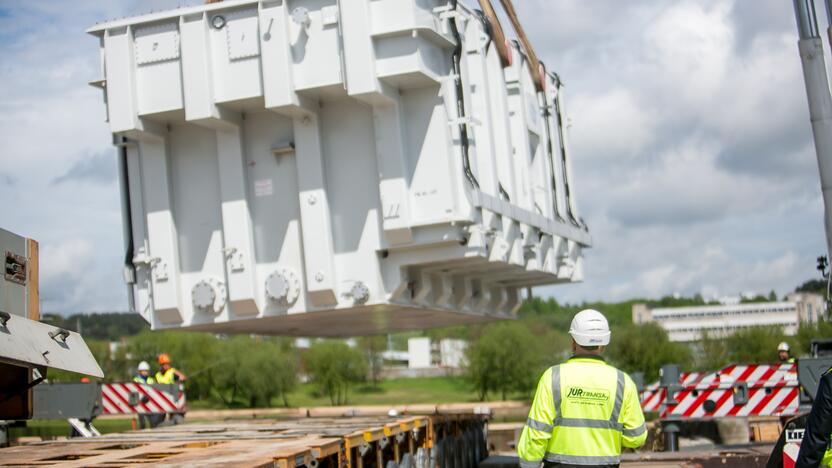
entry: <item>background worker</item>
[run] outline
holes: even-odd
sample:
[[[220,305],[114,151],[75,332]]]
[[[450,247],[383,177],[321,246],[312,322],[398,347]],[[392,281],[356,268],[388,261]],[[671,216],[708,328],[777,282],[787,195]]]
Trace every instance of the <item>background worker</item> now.
[[[158,360],[160,370],[156,372],[155,379],[156,383],[160,384],[183,384],[187,377],[180,371],[172,366],[170,356],[164,353],[159,355]],[[184,413],[180,413],[169,413],[170,424],[178,424],[184,419]],[[180,385],[179,390],[181,392],[183,391],[183,387]],[[165,415],[162,415],[162,419],[164,420]]]
[[[628,375],[605,362],[601,355],[605,346],[609,344],[611,334],[607,320],[600,312],[589,309],[580,312],[573,318],[569,332],[572,337],[572,358],[545,371],[539,382],[529,415],[517,446],[521,468],[555,467],[590,466],[612,467],[620,465],[621,446],[635,448],[644,444],[647,434],[636,385]]]
[[[154,382],[154,378],[150,374],[150,367],[149,363],[145,361],[141,361],[137,367],[137,373],[133,380],[135,383],[147,385],[152,385]],[[139,428],[142,429],[155,427],[164,419],[164,415],[140,413],[139,412],[138,417]],[[149,400],[149,396],[143,395],[141,399],[142,404],[146,404]]]
[[[170,357],[166,354],[160,354],[158,358],[158,362],[160,366],[160,370],[156,372],[155,379],[156,383],[163,384],[168,384],[181,383],[185,381],[186,377],[183,373],[172,366]]]
[[[786,342],[781,342],[777,347],[779,359],[781,363],[794,363],[795,359],[790,356],[790,345]]]
[[[137,375],[133,379],[134,383],[147,384],[154,384],[154,378],[150,374],[150,365],[145,361],[141,361],[137,367]]]

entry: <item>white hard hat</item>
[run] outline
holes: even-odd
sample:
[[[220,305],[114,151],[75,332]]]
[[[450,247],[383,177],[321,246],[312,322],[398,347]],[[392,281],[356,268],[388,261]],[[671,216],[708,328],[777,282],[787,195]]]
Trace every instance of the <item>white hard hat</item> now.
[[[787,353],[790,349],[790,347],[788,343],[786,342],[781,342],[778,346],[777,348],[778,352],[781,351],[787,351]]]
[[[571,323],[569,333],[578,345],[583,346],[605,346],[609,344],[611,334],[607,319],[598,311],[590,309],[586,309],[576,314]]]
[[[149,371],[150,369],[150,365],[145,361],[141,361],[138,365],[137,369],[139,370],[137,371]]]

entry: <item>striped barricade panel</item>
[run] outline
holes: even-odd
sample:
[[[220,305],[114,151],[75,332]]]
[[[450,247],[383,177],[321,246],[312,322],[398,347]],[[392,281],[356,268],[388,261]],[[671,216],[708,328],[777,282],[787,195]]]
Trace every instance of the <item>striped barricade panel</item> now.
[[[186,412],[185,396],[178,385],[165,385],[155,386],[130,382],[128,383],[106,383],[102,385],[103,414],[141,414],[164,413],[182,413]]]
[[[738,416],[775,416],[796,414],[799,403],[799,387],[794,364],[763,365],[732,365],[704,378],[694,385],[684,385],[682,390],[674,395],[679,404],[666,406],[662,413],[662,417],[672,416],[690,418]],[[735,402],[734,394],[739,391],[747,391],[747,402]],[[740,390],[741,383],[745,383],[746,389]]]
[[[661,410],[661,406],[665,399],[666,390],[660,387],[658,380],[646,387],[641,396],[641,403],[643,411],[648,412],[657,412]],[[682,385],[688,385],[698,383],[707,374],[699,372],[681,372],[679,382]]]
[[[681,390],[674,394],[678,404],[661,408],[666,398],[666,389],[660,387],[658,381],[650,385],[642,392],[642,407],[644,411],[662,412],[662,416],[698,417],[762,415],[788,415],[796,413],[799,405],[799,386],[797,381],[796,364],[781,364],[740,365],[732,364],[716,372],[708,373],[693,372],[680,374]],[[748,388],[748,401],[743,404],[734,404],[734,387],[737,382],[745,382]]]

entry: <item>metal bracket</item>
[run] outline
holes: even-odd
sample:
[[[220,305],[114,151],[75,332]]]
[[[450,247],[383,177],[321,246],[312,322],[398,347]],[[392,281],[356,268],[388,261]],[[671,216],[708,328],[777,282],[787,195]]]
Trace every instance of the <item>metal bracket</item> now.
[[[64,329],[59,329],[49,332],[49,337],[56,341],[60,338],[61,342],[66,343],[67,337],[68,339],[70,332]]]
[[[481,121],[471,116],[467,116],[467,117],[452,119],[448,121],[448,126],[457,126],[461,124],[472,126],[479,126],[483,125]]]
[[[5,280],[22,285],[26,285],[27,275],[27,261],[25,257],[7,251],[5,254],[5,272],[4,276]]]

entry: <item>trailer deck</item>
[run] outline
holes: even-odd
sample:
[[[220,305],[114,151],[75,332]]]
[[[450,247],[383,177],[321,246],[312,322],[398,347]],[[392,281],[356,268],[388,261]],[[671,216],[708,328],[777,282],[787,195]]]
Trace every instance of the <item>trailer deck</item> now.
[[[308,418],[284,420],[255,420],[208,423],[192,423],[139,431],[111,434],[94,438],[41,442],[0,450],[0,466],[87,466],[110,467],[135,465],[150,466],[275,466],[283,468],[302,466],[311,467],[386,467],[392,462],[398,466],[427,467],[433,462],[446,467],[453,458],[455,466],[472,467],[486,457],[485,430],[486,416],[473,414],[439,414],[427,416],[332,418]]]

